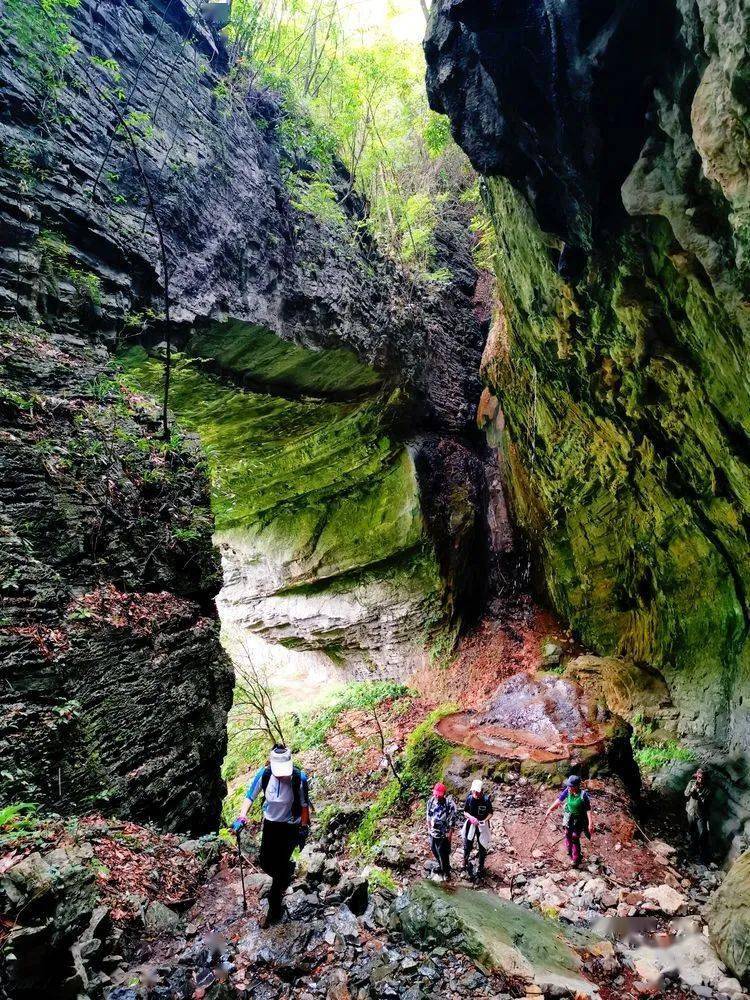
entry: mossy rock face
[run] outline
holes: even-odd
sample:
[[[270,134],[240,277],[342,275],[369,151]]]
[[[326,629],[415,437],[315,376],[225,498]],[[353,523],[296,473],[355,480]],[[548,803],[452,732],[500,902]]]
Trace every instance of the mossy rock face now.
[[[384,391],[376,374],[343,351],[316,352],[283,342],[266,331],[231,324],[193,339],[188,346],[201,357],[177,356],[172,375],[171,405],[181,424],[197,432],[206,454],[212,482],[212,500],[226,583],[220,601],[224,625],[294,649],[326,654],[332,664],[360,676],[405,673],[422,663],[428,646],[447,624],[445,590],[434,549],[426,531],[414,461],[399,432],[404,402],[398,392]],[[122,359],[132,388],[155,395],[160,392],[164,366],[140,348],[133,348]]]
[[[503,901],[493,894],[464,889],[448,890],[425,880],[417,884],[393,903],[390,924],[401,931],[408,940],[419,946],[438,944],[460,949],[480,963],[503,972],[509,976],[534,981],[543,987],[568,989],[585,994],[592,992],[592,985],[580,974],[581,960],[576,950],[590,944],[593,938],[540,916],[515,904]]]
[[[548,244],[525,201],[502,179],[488,181],[488,201],[500,249],[497,259],[500,296],[503,304],[502,329],[485,358],[485,379],[503,404],[504,433],[514,511],[538,545],[547,588],[556,607],[590,648],[651,665],[665,677],[686,734],[739,748],[748,736],[748,715],[740,706],[749,694],[746,588],[750,582],[750,545],[745,531],[750,508],[750,473],[741,441],[750,429],[750,387],[730,345],[742,335],[729,311],[706,285],[697,267],[674,259],[673,239],[665,223],[651,222],[625,232],[592,262],[584,280],[574,289],[554,269]]]
[[[669,722],[673,710],[668,690],[664,681],[658,674],[623,658],[583,655],[570,660],[565,667],[565,676],[581,683],[588,691],[596,692],[607,707],[622,718],[631,721],[637,716],[650,720]]]
[[[741,856],[732,867],[723,883],[711,898],[708,908],[708,924],[711,941],[719,956],[731,971],[746,984],[750,986],[750,851]]]

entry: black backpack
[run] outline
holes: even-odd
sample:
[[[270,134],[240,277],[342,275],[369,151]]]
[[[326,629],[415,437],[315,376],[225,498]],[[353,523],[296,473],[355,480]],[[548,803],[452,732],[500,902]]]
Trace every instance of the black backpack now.
[[[301,770],[295,766],[293,770],[291,784],[292,784],[293,800],[291,812],[294,819],[300,819],[302,811],[302,787],[304,784],[305,797],[309,804],[308,782],[306,778],[303,778]],[[272,774],[270,765],[265,768],[263,773],[261,785],[265,799],[265,793]]]

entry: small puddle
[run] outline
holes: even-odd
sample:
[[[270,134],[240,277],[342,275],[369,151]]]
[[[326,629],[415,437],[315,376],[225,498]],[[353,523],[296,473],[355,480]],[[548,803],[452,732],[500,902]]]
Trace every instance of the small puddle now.
[[[613,728],[604,710],[591,699],[578,682],[552,675],[523,674],[514,675],[499,686],[488,708],[480,712],[464,712],[447,716],[438,723],[437,729],[442,736],[451,742],[501,758],[542,762],[552,762],[569,759],[577,749],[603,747]]]

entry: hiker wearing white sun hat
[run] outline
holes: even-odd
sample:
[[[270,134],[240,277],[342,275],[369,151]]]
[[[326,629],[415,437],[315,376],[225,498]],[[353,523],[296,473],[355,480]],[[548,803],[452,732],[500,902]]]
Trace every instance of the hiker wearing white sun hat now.
[[[259,862],[261,869],[273,879],[269,898],[268,923],[280,920],[283,895],[293,876],[295,866],[290,860],[295,847],[304,844],[309,829],[310,809],[308,778],[302,770],[294,766],[291,753],[285,746],[278,744],[270,751],[268,764],[257,771],[249,787],[239,817],[232,826],[235,831],[240,831],[247,821],[247,813],[259,793],[263,792],[263,821]]]
[[[472,781],[470,793],[465,801],[464,810],[465,823],[463,827],[464,867],[472,881],[478,880],[483,874],[486,857],[491,844],[490,818],[493,812],[492,800],[483,791],[483,783],[479,778]],[[478,850],[478,865],[476,871],[470,863],[470,858],[475,842]]]

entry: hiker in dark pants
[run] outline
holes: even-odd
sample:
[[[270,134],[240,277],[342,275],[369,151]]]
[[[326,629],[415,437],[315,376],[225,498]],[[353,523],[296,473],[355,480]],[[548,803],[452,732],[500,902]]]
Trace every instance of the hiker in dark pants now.
[[[447,795],[447,790],[445,784],[439,783],[434,786],[432,797],[428,800],[426,817],[431,849],[438,865],[435,877],[439,881],[449,881],[451,877],[450,855],[452,843],[452,835],[457,819],[457,807],[452,797]]]
[[[574,868],[578,868],[582,860],[581,841],[581,834],[584,833],[590,840],[593,827],[591,816],[591,804],[588,792],[581,789],[581,778],[572,774],[567,780],[563,789],[548,809],[545,815],[549,816],[555,808],[563,806],[563,824],[565,831],[566,846]]]
[[[263,792],[263,819],[259,865],[272,880],[265,925],[281,920],[283,895],[293,878],[295,867],[291,860],[293,849],[304,844],[309,828],[310,817],[308,779],[304,772],[293,766],[291,754],[286,747],[277,744],[270,753],[268,765],[259,769],[249,787],[239,816],[231,828],[237,832],[246,825],[248,812],[258,793]]]
[[[686,811],[693,844],[699,859],[704,864],[708,864],[711,859],[710,826],[709,818],[712,793],[711,786],[703,769],[699,767],[685,789]]]
[[[483,876],[486,857],[491,843],[490,820],[493,810],[491,799],[483,793],[483,787],[481,779],[477,779],[472,782],[470,793],[465,802],[464,809],[463,844],[464,848],[463,863],[464,869],[472,880],[479,880]],[[475,842],[478,850],[478,866],[475,873],[470,868],[470,858]]]

